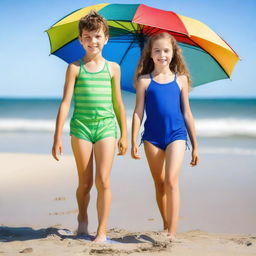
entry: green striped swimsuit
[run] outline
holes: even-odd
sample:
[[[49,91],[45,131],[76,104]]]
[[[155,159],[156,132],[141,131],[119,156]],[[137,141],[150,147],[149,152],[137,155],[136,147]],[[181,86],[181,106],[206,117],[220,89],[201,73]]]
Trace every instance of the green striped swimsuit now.
[[[74,111],[70,123],[70,135],[89,141],[94,143],[106,137],[117,137],[117,130],[115,116],[113,108],[112,95],[111,75],[106,61],[104,67],[100,72],[89,72],[85,69],[83,60],[80,60],[80,69],[78,77],[77,77],[74,89]]]

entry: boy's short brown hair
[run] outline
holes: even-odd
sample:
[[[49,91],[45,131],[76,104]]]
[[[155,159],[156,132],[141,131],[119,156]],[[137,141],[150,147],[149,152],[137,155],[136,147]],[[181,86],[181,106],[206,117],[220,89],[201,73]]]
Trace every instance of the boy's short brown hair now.
[[[106,37],[109,36],[109,28],[106,20],[94,10],[91,10],[88,14],[80,19],[79,24],[79,35],[81,36],[84,29],[88,31],[97,31],[102,28],[104,33]]]

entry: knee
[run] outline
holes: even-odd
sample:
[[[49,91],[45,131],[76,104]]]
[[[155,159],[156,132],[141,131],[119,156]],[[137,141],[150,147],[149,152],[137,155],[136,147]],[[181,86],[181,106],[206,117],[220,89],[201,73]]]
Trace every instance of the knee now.
[[[89,193],[92,187],[93,183],[91,182],[86,182],[88,183],[83,183],[79,184],[78,188],[77,189],[77,193],[79,193],[79,192],[85,195]]]
[[[162,195],[165,191],[165,181],[163,180],[158,180],[156,181],[155,182],[155,186],[158,193],[162,193]]]
[[[110,189],[110,179],[108,178],[100,177],[96,177],[96,187],[98,191],[101,190],[101,191],[104,190]]]
[[[170,190],[174,190],[178,188],[179,184],[178,177],[169,177],[169,178],[165,180],[165,186],[168,190],[172,189]]]

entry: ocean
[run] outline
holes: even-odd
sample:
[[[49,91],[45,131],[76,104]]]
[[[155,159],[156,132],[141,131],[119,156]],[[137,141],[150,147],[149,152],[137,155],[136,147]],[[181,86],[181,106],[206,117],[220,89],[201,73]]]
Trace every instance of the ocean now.
[[[195,121],[197,135],[199,143],[199,149],[202,144],[201,150],[208,152],[218,152],[237,154],[251,154],[256,156],[256,99],[226,99],[190,99],[190,105]],[[56,116],[61,99],[11,99],[5,98],[0,100],[0,152],[39,153],[47,154],[51,152],[52,141],[55,125]],[[127,115],[128,130],[131,131],[131,122],[133,110],[135,103],[135,95],[127,92],[122,92]],[[63,135],[64,153],[72,154],[69,141],[69,120],[72,115],[73,107],[71,106],[69,116],[64,126]]]

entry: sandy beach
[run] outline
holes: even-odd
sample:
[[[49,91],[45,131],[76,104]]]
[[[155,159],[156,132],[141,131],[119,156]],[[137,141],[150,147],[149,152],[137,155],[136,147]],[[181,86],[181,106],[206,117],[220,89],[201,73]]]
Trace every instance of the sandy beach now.
[[[201,154],[201,163],[196,169],[189,166],[190,152],[186,152],[185,162],[180,176],[181,190],[181,211],[178,229],[178,241],[174,243],[167,242],[165,234],[161,231],[162,224],[154,198],[154,192],[152,180],[146,165],[146,159],[141,148],[142,159],[139,161],[131,160],[129,154],[124,157],[116,157],[114,163],[112,171],[112,203],[108,226],[108,236],[110,240],[104,244],[92,244],[88,237],[75,237],[77,208],[75,197],[75,193],[77,182],[75,163],[72,155],[64,155],[59,162],[54,161],[49,154],[32,154],[0,153],[1,166],[0,197],[0,253],[4,255],[20,255],[21,252],[33,255],[199,255],[256,255],[256,211],[254,201],[256,192],[254,186],[256,178],[254,167],[255,156],[246,155],[215,153],[205,150]],[[93,236],[95,233],[97,224],[95,204],[96,200],[96,192],[94,187],[91,194],[91,202],[89,208],[89,230]]]
[[[255,244],[256,236],[211,234],[197,230],[178,234],[179,241],[172,243],[167,242],[165,236],[160,232],[150,231],[152,232],[138,232],[134,233],[124,230],[112,229],[107,232],[111,238],[111,243],[101,244],[95,244],[81,237],[76,237],[59,235],[57,228],[52,227],[46,229],[34,230],[30,228],[9,228],[7,229],[1,228],[1,237],[5,234],[6,241],[1,243],[0,252],[3,255],[20,255],[20,253],[27,253],[33,255],[82,255],[139,255],[143,256],[150,255],[161,255],[165,256],[169,255],[182,256],[188,255],[195,256],[211,255],[226,256],[255,255]]]

